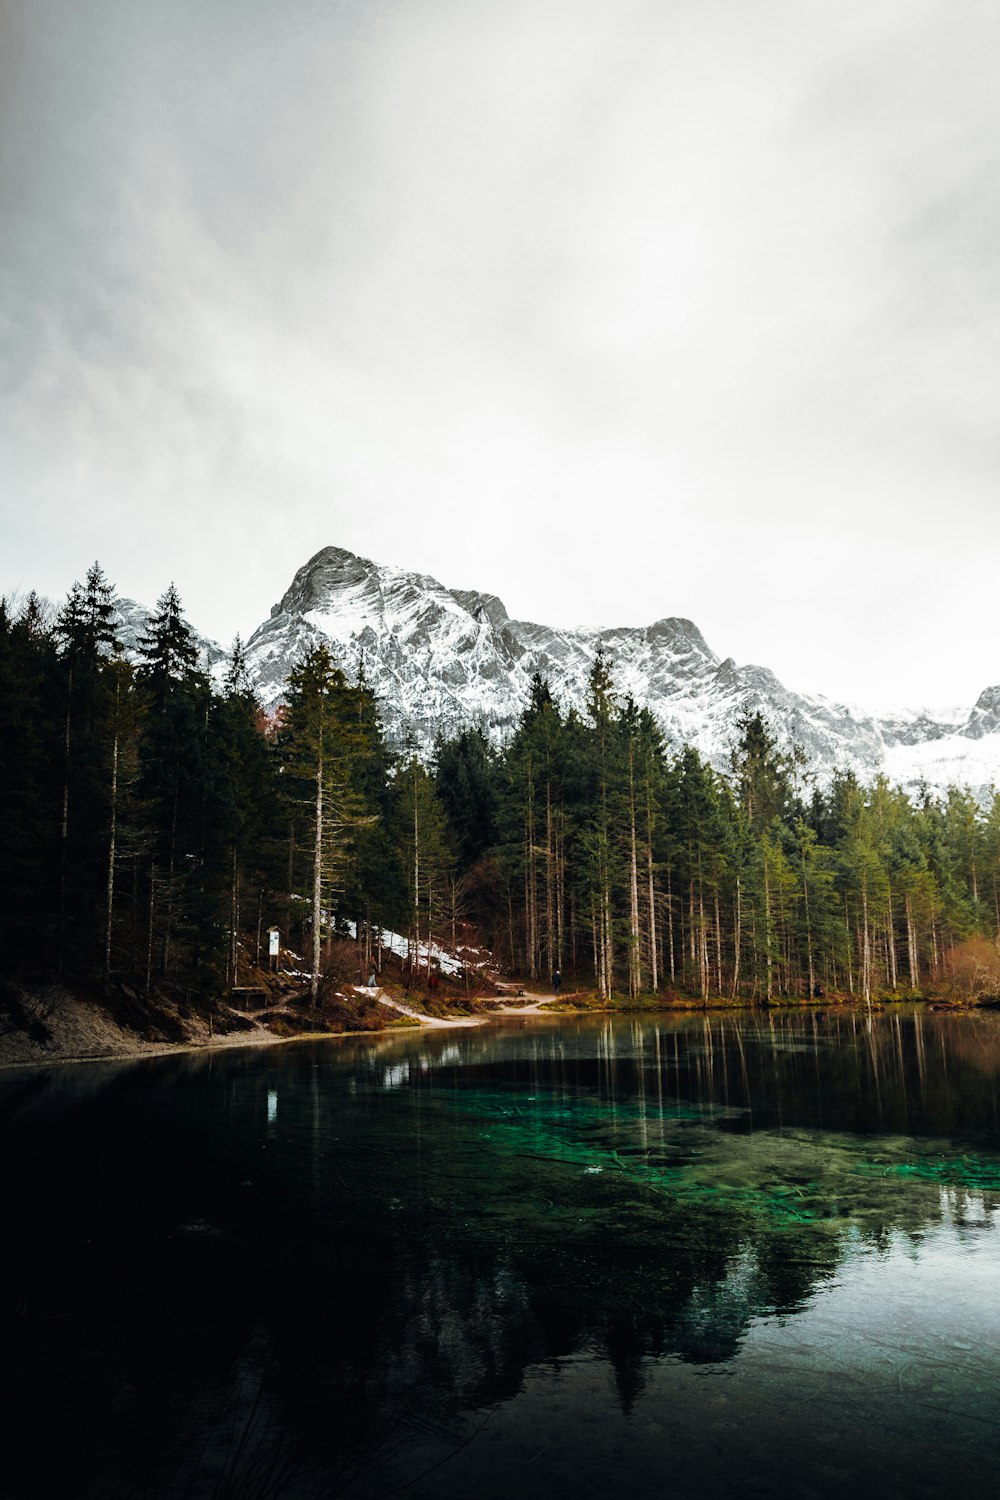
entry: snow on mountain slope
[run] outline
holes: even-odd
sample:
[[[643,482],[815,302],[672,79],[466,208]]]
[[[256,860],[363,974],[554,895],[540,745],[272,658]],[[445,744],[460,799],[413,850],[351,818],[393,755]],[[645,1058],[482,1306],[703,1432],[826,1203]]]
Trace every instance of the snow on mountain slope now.
[[[324,642],[352,680],[361,668],[378,697],[390,740],[429,753],[437,736],[476,724],[497,744],[512,731],[529,698],[533,674],[544,677],[562,708],[585,712],[589,675],[598,650],[604,651],[620,699],[627,695],[653,711],[671,748],[691,744],[719,770],[727,769],[739,714],[760,709],[783,744],[803,747],[811,769],[822,782],[838,769],[853,769],[863,781],[881,773],[912,791],[920,786],[969,785],[984,802],[1000,776],[1000,685],[986,688],[972,709],[897,709],[878,715],[786,688],[768,669],[717,657],[692,621],[668,616],[647,627],[564,629],[511,618],[497,596],[473,590],[451,590],[432,577],[377,564],[338,547],[324,548],[299,569],[285,594],[247,642],[248,664],[264,703],[272,707],[282,700],[290,668],[305,650]],[[127,653],[134,655],[150,612],[133,600],[121,600],[122,634]],[[221,645],[198,636],[203,666],[220,682],[228,658]]]
[[[511,726],[529,696],[530,678],[519,665],[504,626],[495,626],[487,603],[474,602],[472,611],[435,579],[375,564],[338,548],[326,548],[298,570],[288,591],[247,643],[248,660],[265,703],[280,699],[289,668],[300,650],[326,640],[342,668],[353,677],[363,663],[366,679],[379,696],[389,736],[401,744],[411,732],[419,746],[429,748],[437,734],[465,723],[480,723],[495,739]]]
[[[721,770],[727,766],[739,713],[760,708],[784,743],[801,745],[820,778],[847,767],[867,779],[882,770],[912,786],[924,776],[938,786],[957,778],[983,788],[1000,770],[1000,689],[988,689],[971,712],[933,716],[924,710],[895,712],[882,718],[823,698],[789,690],[766,668],[717,657],[690,619],[664,618],[647,627],[560,629],[530,621],[512,620],[498,597],[473,590],[451,590],[432,577],[374,563],[341,548],[323,549],[299,569],[286,593],[248,642],[248,658],[264,701],[274,704],[281,699],[289,667],[302,650],[325,640],[350,677],[363,665],[366,679],[379,696],[387,730],[397,745],[410,740],[426,753],[437,735],[476,723],[496,742],[510,732],[529,699],[532,675],[540,673],[563,708],[585,711],[589,673],[599,648],[606,654],[618,693],[651,707],[671,747],[689,743]]]
[[[1000,786],[1000,732],[974,733],[975,724],[968,732],[951,733],[914,744],[899,744],[888,747],[882,769],[890,781],[900,785],[911,794],[920,790],[922,786],[940,790],[953,785],[968,787],[982,804],[986,805],[991,799],[994,786]]]

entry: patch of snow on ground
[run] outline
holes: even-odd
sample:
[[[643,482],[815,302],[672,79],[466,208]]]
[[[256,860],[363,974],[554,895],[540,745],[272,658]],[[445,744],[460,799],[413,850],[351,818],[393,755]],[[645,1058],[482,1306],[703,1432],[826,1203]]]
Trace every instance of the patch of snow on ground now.
[[[437,962],[442,973],[453,975],[461,973],[466,966],[458,957],[441,948],[439,944],[433,943],[429,945],[421,943],[419,947],[419,963],[426,965],[428,958]],[[411,944],[405,936],[386,929],[381,929],[382,947],[392,952],[395,956],[406,958],[411,950]],[[356,939],[357,929],[354,920],[348,920],[345,925],[348,933],[352,939]]]

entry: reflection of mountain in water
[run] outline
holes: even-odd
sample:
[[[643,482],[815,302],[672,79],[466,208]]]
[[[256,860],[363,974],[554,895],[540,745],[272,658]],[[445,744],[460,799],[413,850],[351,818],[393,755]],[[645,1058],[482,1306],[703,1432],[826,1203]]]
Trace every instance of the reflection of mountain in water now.
[[[442,1431],[517,1395],[529,1371],[586,1355],[610,1365],[625,1410],[637,1399],[653,1360],[716,1365],[733,1359],[753,1319],[798,1312],[843,1265],[846,1247],[924,1231],[967,1200],[997,1204],[997,1022],[993,1017],[817,1018],[798,1015],[559,1025],[347,1041],[343,1044],[20,1076],[0,1091],[14,1150],[2,1315],[7,1324],[3,1398],[11,1432],[3,1493],[204,1495],[248,1465],[272,1465],[286,1495],[320,1493],[318,1476],[349,1476],[413,1431]],[[59,1410],[62,1442],[41,1454],[24,1436],[43,1410]]]

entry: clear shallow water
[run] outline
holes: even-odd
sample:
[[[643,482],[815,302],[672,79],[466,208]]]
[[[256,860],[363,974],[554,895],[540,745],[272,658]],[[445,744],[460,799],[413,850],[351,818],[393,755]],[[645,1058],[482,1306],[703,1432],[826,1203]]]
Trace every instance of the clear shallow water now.
[[[528,1021],[446,1034],[409,1034],[0,1077],[7,1215],[2,1241],[3,1408],[8,1434],[0,1454],[0,1495],[380,1497],[683,1495],[935,1495],[964,1482],[992,1488],[1000,1455],[1000,1016],[964,1015],[810,1016]]]

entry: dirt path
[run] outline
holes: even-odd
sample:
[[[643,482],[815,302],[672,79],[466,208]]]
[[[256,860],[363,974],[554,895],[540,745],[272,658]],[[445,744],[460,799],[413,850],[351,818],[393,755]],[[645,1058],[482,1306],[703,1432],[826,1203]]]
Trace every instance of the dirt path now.
[[[546,1014],[543,1007],[559,998],[555,993],[541,994],[525,991],[518,1004],[503,1004],[487,1016],[452,1019],[444,1019],[430,1016],[405,1004],[378,993],[374,996],[380,1003],[427,1026],[441,1028],[476,1026],[487,1024],[491,1020],[506,1016],[524,1016]]]
[[[405,1004],[374,991],[374,997],[381,1004],[419,1022],[423,1025],[436,1028],[448,1028],[478,1026],[484,1024],[484,1018],[474,1017],[451,1019],[432,1017]],[[365,993],[373,994],[372,990],[365,987]]]
[[[492,1013],[496,1015],[536,1015],[542,1013],[542,1006],[557,1000],[559,998],[555,993],[541,994],[524,991],[523,996],[524,1004],[509,1005],[503,1004],[502,1009]]]

